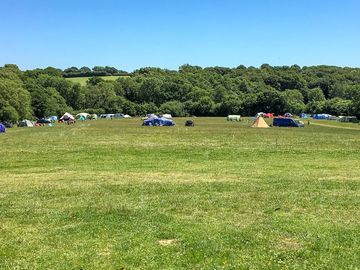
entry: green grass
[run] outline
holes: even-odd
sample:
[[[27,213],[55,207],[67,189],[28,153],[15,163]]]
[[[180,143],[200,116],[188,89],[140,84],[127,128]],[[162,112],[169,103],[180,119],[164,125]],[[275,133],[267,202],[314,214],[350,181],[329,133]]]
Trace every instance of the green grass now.
[[[74,77],[72,78],[66,78],[66,79],[75,83],[78,83],[85,87],[86,83],[90,77]],[[119,78],[123,78],[128,76],[98,76],[105,80],[112,81],[114,81],[118,79]]]
[[[183,127],[184,119],[175,119],[177,127],[142,127],[140,119],[102,120],[85,122],[70,126],[58,124],[54,127],[15,128],[0,136],[0,269],[122,269],[239,269],[358,269],[360,262],[360,130],[311,125],[304,128],[284,128],[254,129],[249,127],[249,119],[239,123],[226,122],[223,118],[197,118],[195,128]],[[172,240],[165,246],[160,240]],[[329,123],[319,121],[312,123]]]

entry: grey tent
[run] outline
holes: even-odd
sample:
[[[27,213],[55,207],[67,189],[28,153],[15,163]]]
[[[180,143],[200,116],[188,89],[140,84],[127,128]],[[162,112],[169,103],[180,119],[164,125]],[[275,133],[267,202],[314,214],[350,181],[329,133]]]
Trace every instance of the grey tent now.
[[[28,120],[25,119],[25,120],[20,121],[18,125],[18,127],[32,127],[34,126],[32,122]]]

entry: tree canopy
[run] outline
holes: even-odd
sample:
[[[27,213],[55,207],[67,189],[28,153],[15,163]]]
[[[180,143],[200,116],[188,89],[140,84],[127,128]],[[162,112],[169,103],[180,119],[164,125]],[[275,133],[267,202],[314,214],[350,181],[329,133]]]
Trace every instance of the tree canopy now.
[[[95,66],[91,69],[87,67],[71,67],[63,70],[52,67],[22,71],[15,65],[9,64],[0,69],[0,120],[16,121],[25,118],[59,115],[66,111],[80,111],[116,113],[120,112],[135,115],[142,115],[148,113],[170,113],[176,116],[194,115],[203,116],[223,116],[229,114],[253,115],[260,111],[281,114],[287,112],[298,114],[302,112],[315,113],[324,112],[337,115],[355,115],[360,117],[360,68],[325,66],[299,67],[298,65],[274,67],[264,63],[260,68],[240,66],[235,68],[219,67],[202,68],[198,66],[182,65],[178,71],[147,67],[136,70],[132,73],[126,73],[112,67]],[[74,76],[87,76],[91,77],[85,86],[70,81],[65,78]],[[105,75],[122,75],[127,74],[126,78],[121,76],[115,81],[109,81],[99,77]]]

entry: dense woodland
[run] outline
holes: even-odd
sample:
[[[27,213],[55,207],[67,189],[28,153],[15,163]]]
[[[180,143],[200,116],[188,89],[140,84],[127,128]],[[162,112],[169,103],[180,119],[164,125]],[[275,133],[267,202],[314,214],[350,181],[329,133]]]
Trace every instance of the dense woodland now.
[[[201,116],[223,116],[230,114],[252,115],[260,111],[281,114],[287,112],[298,114],[302,112],[313,113],[327,113],[337,115],[355,115],[360,117],[360,69],[325,66],[300,67],[296,65],[275,67],[265,64],[259,68],[240,66],[236,68],[215,67],[203,68],[197,66],[183,65],[176,71],[153,68],[142,68],[129,74],[111,67],[79,68],[62,69],[51,68],[22,71],[15,65],[10,64],[0,68],[0,119],[15,122],[21,119],[31,119],[63,114],[66,110],[73,113],[83,111],[91,113],[126,113],[132,115],[143,115],[147,113],[170,113],[176,116],[194,115]],[[71,82],[64,77],[92,76],[85,86]],[[120,77],[115,81],[107,81],[99,77],[101,75],[129,75]]]

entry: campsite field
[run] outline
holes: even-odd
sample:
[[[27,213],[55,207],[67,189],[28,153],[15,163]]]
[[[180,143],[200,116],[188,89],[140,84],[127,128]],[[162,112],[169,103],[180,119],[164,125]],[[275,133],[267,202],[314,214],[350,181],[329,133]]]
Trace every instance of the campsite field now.
[[[351,124],[352,129],[337,128],[342,124],[317,121],[304,128],[284,128],[254,129],[249,127],[249,119],[239,123],[226,122],[224,118],[195,118],[196,126],[192,128],[183,127],[184,119],[175,119],[177,127],[142,127],[139,119],[97,120],[69,126],[58,124],[54,127],[15,128],[0,136],[0,269],[360,269],[360,125]],[[316,124],[329,123],[335,127],[321,126]]]
[[[66,78],[66,79],[75,83],[80,83],[80,85],[85,86],[87,81],[90,77],[74,77],[72,78]],[[125,78],[128,76],[98,76],[101,78],[105,80],[114,81],[118,79],[119,78]]]

